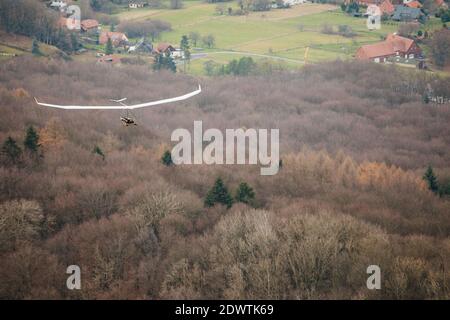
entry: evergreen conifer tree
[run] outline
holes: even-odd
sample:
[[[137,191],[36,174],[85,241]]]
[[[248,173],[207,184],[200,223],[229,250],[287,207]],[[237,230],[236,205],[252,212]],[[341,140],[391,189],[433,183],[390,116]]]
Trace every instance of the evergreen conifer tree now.
[[[236,192],[235,199],[238,202],[249,204],[251,203],[255,196],[255,194],[253,190],[246,182],[241,182],[243,183],[240,183],[238,188]]]
[[[17,145],[16,141],[10,137],[8,137],[3,144],[1,151],[4,160],[6,164],[11,165],[15,165],[19,163],[22,152],[21,148]]]
[[[435,174],[431,165],[429,165],[423,177],[423,178],[427,183],[430,190],[434,193],[438,193],[439,189],[437,178]]]
[[[24,144],[25,150],[27,150],[33,153],[37,153],[39,149],[40,146],[39,141],[39,136],[35,129],[34,130],[33,126],[29,126],[27,130],[25,140],[24,139]]]
[[[171,166],[173,163],[171,155],[171,152],[167,150],[168,151],[165,151],[161,159],[162,163],[166,166]]]
[[[40,50],[38,41],[35,39],[33,39],[32,44],[32,54],[36,56],[38,56],[42,54]]]
[[[205,206],[210,207],[214,206],[217,202],[218,203],[225,205],[228,209],[231,208],[232,204],[233,204],[233,200],[222,180],[221,178],[218,178],[215,182],[214,186],[212,188],[208,193],[205,199]]]
[[[108,38],[106,45],[105,50],[106,55],[110,55],[113,54],[114,51],[112,42],[111,38]]]
[[[105,160],[105,155],[101,148],[100,147],[96,145],[93,150],[92,152],[95,154],[96,154],[102,157],[103,160]]]

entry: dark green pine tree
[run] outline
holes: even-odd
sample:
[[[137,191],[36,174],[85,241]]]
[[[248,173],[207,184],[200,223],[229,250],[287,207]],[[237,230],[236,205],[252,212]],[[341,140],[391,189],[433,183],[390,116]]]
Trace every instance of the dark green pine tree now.
[[[210,190],[207,195],[205,199],[205,206],[210,207],[214,206],[217,203],[224,204],[227,208],[227,209],[231,208],[232,204],[233,204],[233,200],[222,180],[221,178],[218,178],[215,182],[214,186]]]
[[[157,54],[155,57],[155,61],[153,65],[153,70],[158,71],[156,70],[161,70],[163,68],[164,60],[164,56],[161,54]]]
[[[161,159],[162,163],[166,166],[170,166],[173,165],[172,157],[171,156],[171,152],[167,150],[168,151],[165,151]]]
[[[105,49],[105,53],[106,55],[110,55],[113,54],[114,51],[112,42],[111,38],[108,38]]]
[[[38,41],[35,39],[33,39],[32,44],[32,54],[36,56],[40,56],[41,55],[41,51],[40,50]]]
[[[102,157],[102,160],[105,160],[105,155],[101,148],[100,147],[96,145],[93,150],[92,152],[95,154],[96,154]]]
[[[26,135],[24,142],[24,144],[25,150],[29,151],[33,153],[37,153],[39,149],[40,146],[39,141],[39,136],[35,129],[34,130],[33,126],[29,126],[27,130]]]
[[[183,35],[180,43],[180,48],[182,51],[186,51],[184,50],[190,49],[189,42],[189,40],[187,36],[185,35]]]
[[[79,49],[79,45],[80,46],[76,35],[74,34],[76,33],[71,33],[70,36],[71,45],[71,49],[74,53],[75,52]]]
[[[450,196],[450,181],[447,181],[443,183],[440,183],[439,194],[442,196]]]
[[[427,183],[429,188],[433,193],[437,194],[439,190],[439,186],[438,183],[437,178],[434,173],[433,168],[429,165],[423,177],[423,178]]]
[[[60,29],[56,44],[57,47],[61,50],[68,53],[72,52],[72,46],[69,40],[69,38],[67,34],[62,30],[64,29]]]
[[[241,183],[240,183],[238,188],[236,192],[235,199],[238,202],[249,204],[252,202],[255,197],[255,194],[253,190],[247,183],[243,182]]]
[[[184,57],[183,60],[183,64],[184,72],[186,72],[186,63],[190,61],[191,54],[190,53],[190,49],[189,40],[188,36],[184,35],[183,34],[180,44],[180,48],[183,52]]]
[[[16,165],[20,162],[20,158],[22,154],[22,150],[21,149],[17,144],[15,140],[10,137],[8,137],[3,144],[1,151],[1,152],[6,163],[6,164],[11,165]]]
[[[157,54],[155,58],[155,61],[153,65],[153,70],[157,71],[162,69],[166,69],[172,71],[172,72],[176,72],[176,65],[173,59],[170,55],[170,53],[165,54],[167,55],[161,54]]]
[[[165,58],[164,61],[164,67],[169,70],[173,72],[176,72],[176,65],[173,58],[171,57],[170,53],[167,53]]]

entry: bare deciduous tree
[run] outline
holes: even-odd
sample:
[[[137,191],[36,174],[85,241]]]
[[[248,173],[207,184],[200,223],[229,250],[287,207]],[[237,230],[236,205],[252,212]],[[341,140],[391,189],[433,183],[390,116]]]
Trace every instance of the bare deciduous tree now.
[[[17,201],[12,201],[6,202],[0,205],[0,251],[10,250],[15,247],[17,241],[38,239],[44,218],[42,211],[38,203],[34,201],[19,200]]]

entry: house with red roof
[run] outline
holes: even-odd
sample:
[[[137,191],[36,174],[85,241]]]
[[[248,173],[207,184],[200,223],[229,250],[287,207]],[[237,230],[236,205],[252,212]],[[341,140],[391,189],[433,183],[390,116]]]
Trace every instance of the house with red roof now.
[[[390,16],[394,13],[395,9],[395,8],[391,1],[389,0],[384,0],[379,6],[381,13],[386,15]]]
[[[391,1],[392,0],[357,0],[358,5],[363,6],[370,7],[368,6],[374,5],[378,6],[382,14],[391,15],[392,15],[395,10],[395,8]]]
[[[366,45],[363,46],[358,49],[355,56],[359,60],[366,60],[375,62],[380,63],[386,62],[388,58],[393,57],[401,57],[407,59],[414,59],[421,55],[422,52],[420,48],[415,42],[414,40],[407,38],[394,34],[391,34],[387,36],[386,40],[378,43]]]
[[[175,59],[183,59],[184,57],[184,51],[179,48],[174,48],[171,44],[167,43],[160,43],[153,49],[153,54],[161,54],[168,55]]]
[[[162,54],[162,53],[166,54],[167,53],[171,54],[173,52],[177,50],[170,44],[168,43],[159,43],[155,49],[155,53]]]
[[[97,31],[99,26],[99,22],[97,20],[93,19],[86,19],[81,21],[81,30],[84,32]]]
[[[99,37],[99,44],[103,45],[107,43],[108,42],[108,38],[110,38],[114,46],[118,46],[122,44],[128,43],[128,39],[124,33],[120,32],[114,32],[108,31],[106,32],[102,32]]]
[[[417,8],[417,9],[422,7],[422,5],[419,1],[415,0],[414,1],[410,1],[404,4],[408,7],[413,8]]]

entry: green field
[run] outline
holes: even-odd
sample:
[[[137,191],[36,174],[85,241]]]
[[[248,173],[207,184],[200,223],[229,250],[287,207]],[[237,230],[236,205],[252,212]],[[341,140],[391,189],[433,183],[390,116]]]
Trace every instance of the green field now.
[[[187,1],[182,9],[177,10],[163,9],[147,9],[125,10],[117,14],[121,21],[132,20],[158,19],[170,22],[173,30],[162,35],[159,41],[172,43],[177,46],[182,36],[194,31],[202,35],[213,34],[216,40],[215,48],[211,49],[202,48],[201,51],[193,50],[194,54],[198,52],[208,53],[204,57],[192,60],[190,72],[201,73],[203,63],[209,59],[223,64],[234,58],[238,58],[249,53],[267,55],[266,59],[272,57],[285,58],[299,61],[298,63],[286,62],[290,66],[301,66],[304,61],[306,47],[311,47],[306,60],[313,63],[323,61],[339,59],[351,59],[358,47],[364,44],[380,41],[382,37],[389,33],[397,31],[398,24],[393,22],[383,23],[380,30],[369,31],[366,26],[366,19],[351,17],[341,12],[340,8],[326,4],[314,4],[310,3],[296,6],[289,9],[273,9],[269,12],[254,12],[246,16],[236,16],[220,15],[216,13],[217,4],[209,4],[199,1]],[[357,36],[350,38],[335,34],[325,34],[321,32],[324,23],[332,26],[337,30],[338,25],[346,25],[351,27]],[[226,7],[237,8],[237,4],[233,2],[225,3]],[[223,51],[234,51],[228,55]],[[202,47],[201,43],[196,47]]]

